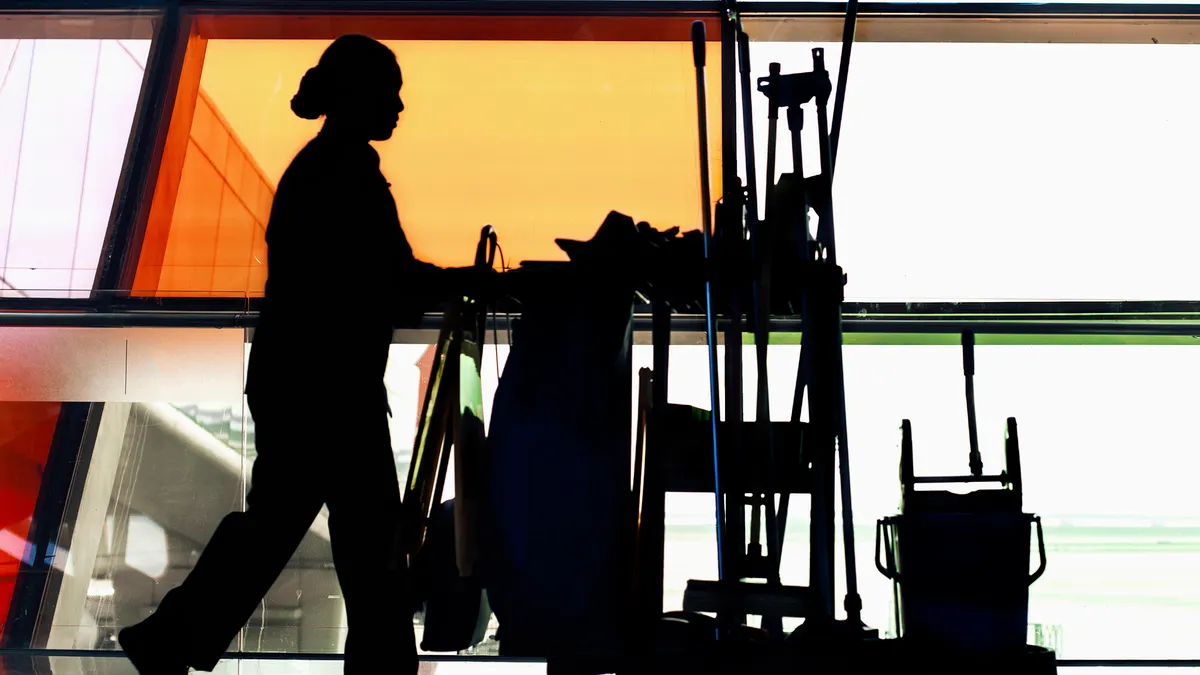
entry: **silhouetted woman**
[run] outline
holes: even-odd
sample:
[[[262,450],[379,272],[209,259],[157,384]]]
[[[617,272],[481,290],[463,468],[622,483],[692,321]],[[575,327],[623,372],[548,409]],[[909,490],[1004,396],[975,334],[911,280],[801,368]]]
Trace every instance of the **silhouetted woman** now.
[[[387,402],[383,379],[393,327],[415,323],[431,303],[430,289],[457,287],[475,275],[469,270],[443,270],[416,260],[398,221],[396,207],[371,142],[390,139],[402,110],[402,74],[392,50],[368,37],[348,35],[334,41],[304,77],[290,106],[303,119],[326,118],[320,133],[299,152],[279,182],[267,230],[269,278],[250,357],[246,394],[256,426],[257,453],[246,511],[225,516],[187,580],[168,594],[152,617],[121,632],[119,642],[142,675],[186,674],[188,666],[210,672],[290,560],[324,504],[328,506],[332,553],[350,627],[345,649],[347,675],[368,671],[415,675],[417,666],[409,605],[403,598],[404,558],[395,549],[401,518],[401,498],[387,424]]]

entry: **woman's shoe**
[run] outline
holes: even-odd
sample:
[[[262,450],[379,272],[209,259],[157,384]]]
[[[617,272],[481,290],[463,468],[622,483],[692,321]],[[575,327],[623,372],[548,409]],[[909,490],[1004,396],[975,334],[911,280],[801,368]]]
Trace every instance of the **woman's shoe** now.
[[[118,641],[126,656],[140,675],[187,675],[190,670],[182,650],[173,647],[179,643],[178,637],[165,634],[166,628],[153,624],[152,618],[121,630],[118,634]]]

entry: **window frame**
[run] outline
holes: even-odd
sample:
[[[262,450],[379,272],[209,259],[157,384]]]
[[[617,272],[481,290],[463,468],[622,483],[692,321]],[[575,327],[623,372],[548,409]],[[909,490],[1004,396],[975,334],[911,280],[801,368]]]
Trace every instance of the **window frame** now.
[[[364,32],[365,21],[385,29],[371,28],[371,33],[385,39],[410,39],[403,34],[412,29],[403,23],[434,19],[422,27],[427,31],[453,17],[486,19],[472,28],[455,27],[426,39],[572,39],[572,19],[589,21],[588,29],[601,29],[590,41],[663,40],[684,42],[684,38],[666,37],[660,23],[676,20],[680,36],[686,36],[689,22],[703,18],[711,27],[720,26],[724,57],[732,58],[732,33],[710,3],[670,2],[505,3],[502,7],[473,1],[444,3],[380,1],[374,2],[331,2],[327,0],[280,5],[267,2],[210,3],[182,1],[176,17],[174,52],[163,78],[163,90],[171,93],[159,108],[170,110],[155,120],[153,151],[136,174],[139,198],[131,207],[132,213],[114,230],[119,233],[111,252],[112,274],[96,290],[107,299],[105,310],[151,306],[157,308],[254,311],[261,301],[253,296],[217,299],[178,297],[146,297],[135,282],[148,232],[162,229],[149,226],[157,210],[173,206],[174,198],[154,200],[165,165],[168,190],[179,180],[173,173],[183,164],[183,153],[174,150],[187,144],[174,137],[186,135],[188,124],[172,126],[174,115],[191,116],[192,110],[177,93],[197,87],[202,73],[204,48],[208,39],[314,39],[340,32]],[[733,97],[722,96],[722,147],[730,147],[734,140]],[[501,34],[495,37],[472,38],[494,19]],[[631,37],[620,23],[644,19]],[[530,19],[561,19],[538,26],[522,25]],[[262,23],[278,17],[287,18],[282,26]],[[730,90],[733,80],[723,73],[723,90]],[[725,168],[724,180],[729,181],[735,168]],[[164,209],[157,217],[169,217]],[[386,28],[388,21],[399,22]]]
[[[192,26],[187,17],[191,14],[376,12],[475,16],[513,14],[614,16],[724,12],[725,4],[706,0],[527,1],[455,0],[444,2],[389,0],[228,0],[9,0],[0,15],[48,16],[66,13],[93,16],[146,13],[157,17],[147,68],[92,297],[78,300],[0,298],[0,330],[5,326],[153,326],[246,328],[246,341],[251,341],[259,303],[236,299],[141,299],[124,297],[116,290],[130,287],[140,245],[137,238],[161,152]],[[1173,302],[846,303],[843,314],[847,344],[956,344],[960,330],[975,330],[981,344],[1193,344],[1200,333],[1200,301]],[[874,3],[860,5],[858,42],[946,41],[951,42],[1042,42],[1122,44],[1154,40],[1167,44],[1200,43],[1200,5],[935,3]],[[829,2],[746,2],[736,7],[753,32],[774,23],[788,41],[840,41],[845,4]],[[703,342],[702,317],[676,316],[673,322],[674,344],[695,344]],[[1063,667],[1200,665],[1197,661],[1085,660],[1059,662]],[[418,330],[396,332],[394,341],[427,344],[435,340],[440,317],[429,315]],[[736,81],[732,34],[722,21],[723,85],[728,92]],[[734,97],[727,95],[723,143],[726,157],[736,157]],[[646,342],[650,336],[650,317],[643,307],[635,320],[635,341]],[[793,339],[799,321],[784,317],[778,322],[784,341]],[[491,317],[488,341],[496,328],[503,336],[509,317]],[[726,161],[723,176],[726,187],[736,180],[736,161]],[[314,312],[337,320],[336,308],[314,307]]]
[[[175,100],[189,40],[197,35],[196,20],[223,16],[279,14],[295,17],[306,15],[467,16],[612,16],[719,16],[722,4],[703,0],[587,0],[565,3],[543,0],[419,2],[396,0],[302,0],[284,4],[267,0],[102,0],[17,0],[0,15],[52,16],[66,13],[98,17],[152,15],[156,21],[147,72],[91,298],[76,300],[0,298],[0,311],[16,311],[3,321],[70,321],[66,318],[21,317],[24,312],[214,312],[247,314],[240,322],[252,321],[259,302],[247,299],[131,298],[122,289],[131,288],[152,189],[170,119],[167,103]],[[862,42],[900,42],[923,41],[980,42],[1145,43],[1152,37],[1161,44],[1200,43],[1200,5],[937,3],[874,3],[860,5],[856,40]],[[885,328],[876,319],[902,319],[904,332],[945,332],[944,317],[970,322],[1037,315],[1068,315],[1072,324],[1096,323],[1085,332],[1115,335],[1188,334],[1184,324],[1200,317],[1200,300],[1179,302],[847,303],[846,315],[873,320],[861,330],[876,333]],[[757,2],[740,3],[736,8],[753,39],[777,41],[839,41],[846,6],[839,2]],[[736,86],[737,76],[730,22],[721,20],[723,60],[722,85],[726,92]],[[736,157],[737,140],[735,100],[725,95],[722,136],[724,157]],[[1079,333],[1084,329],[1038,324],[1028,326],[1028,335]],[[1165,312],[1171,327],[1128,324]],[[735,161],[723,165],[723,183],[728,187],[737,181]],[[145,318],[155,323],[170,322],[171,317]],[[851,319],[846,332],[861,332]]]

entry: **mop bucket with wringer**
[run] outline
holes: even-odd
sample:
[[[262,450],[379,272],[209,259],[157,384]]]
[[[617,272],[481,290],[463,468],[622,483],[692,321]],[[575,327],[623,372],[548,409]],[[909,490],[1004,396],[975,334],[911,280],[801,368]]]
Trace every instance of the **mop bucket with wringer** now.
[[[918,477],[914,473],[912,428],[908,419],[902,422],[901,462],[902,514],[877,521],[875,560],[878,571],[893,581],[897,625],[906,643],[967,652],[1016,652],[1027,648],[1029,586],[1043,574],[1046,564],[1045,546],[1040,517],[1023,512],[1020,462],[1016,420],[1008,418],[1005,442],[1006,469],[997,475],[983,476],[976,431],[973,390],[973,337],[969,332],[963,336],[970,442],[970,476]],[[916,490],[917,484],[990,483],[996,486],[959,494],[945,490]],[[1038,567],[1030,573],[1031,534],[1037,532]]]

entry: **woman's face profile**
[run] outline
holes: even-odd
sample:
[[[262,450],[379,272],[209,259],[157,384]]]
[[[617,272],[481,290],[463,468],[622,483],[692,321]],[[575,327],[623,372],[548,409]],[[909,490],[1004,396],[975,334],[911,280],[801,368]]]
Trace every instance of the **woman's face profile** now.
[[[389,139],[398,125],[399,116],[404,107],[400,94],[403,84],[400,70],[393,59],[389,68],[385,68],[385,74],[380,77],[379,85],[371,95],[372,99],[366,107],[369,112],[370,118],[367,123],[370,138],[374,141],[380,141]]]
[[[372,141],[382,141],[390,139],[398,124],[399,114],[404,108],[400,93],[403,83],[400,69],[394,58],[389,56],[375,67],[360,71],[356,81],[343,88],[345,99],[339,101],[328,117],[340,125],[354,128]]]

